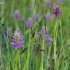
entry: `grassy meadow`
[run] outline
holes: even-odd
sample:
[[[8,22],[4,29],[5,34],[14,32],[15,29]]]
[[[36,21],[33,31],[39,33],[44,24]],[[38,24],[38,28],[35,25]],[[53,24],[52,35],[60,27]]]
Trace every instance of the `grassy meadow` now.
[[[70,70],[70,0],[0,0],[0,70]]]

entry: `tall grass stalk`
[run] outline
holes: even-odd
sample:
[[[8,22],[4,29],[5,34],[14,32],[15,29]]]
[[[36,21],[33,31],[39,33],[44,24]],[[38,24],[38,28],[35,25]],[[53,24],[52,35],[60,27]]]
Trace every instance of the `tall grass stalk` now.
[[[56,70],[56,57],[57,45],[57,39],[58,27],[58,21],[57,19],[55,24],[54,31],[54,57],[53,57],[55,61],[54,62],[54,69]]]
[[[61,20],[59,20],[60,32],[60,36],[61,42],[60,46],[61,48],[61,52],[63,49],[63,42],[62,31],[62,27]],[[57,65],[57,69],[55,70],[59,70],[59,65],[62,63],[60,63],[62,55],[61,53],[58,59],[56,67]]]
[[[42,50],[41,55],[41,61],[40,70],[44,70],[44,58],[43,60],[44,56],[44,52]],[[42,48],[44,51],[44,39],[43,37],[42,44]]]
[[[31,31],[30,29],[29,36],[29,40],[28,47],[28,51],[27,60],[30,54],[30,50],[31,44],[30,46],[31,42]],[[28,63],[27,70],[29,70],[29,65],[30,61],[28,61]]]

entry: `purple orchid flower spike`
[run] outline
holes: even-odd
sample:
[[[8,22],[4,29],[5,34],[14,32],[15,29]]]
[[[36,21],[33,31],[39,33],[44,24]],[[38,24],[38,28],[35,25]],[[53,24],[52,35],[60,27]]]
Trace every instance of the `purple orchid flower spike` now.
[[[23,47],[24,46],[24,42],[22,34],[23,33],[19,30],[21,29],[17,29],[15,32],[11,43],[14,47],[15,48],[17,49]]]
[[[55,14],[55,16],[62,16],[62,13],[60,11],[60,7],[57,5],[55,5],[53,10],[52,13],[53,14]]]

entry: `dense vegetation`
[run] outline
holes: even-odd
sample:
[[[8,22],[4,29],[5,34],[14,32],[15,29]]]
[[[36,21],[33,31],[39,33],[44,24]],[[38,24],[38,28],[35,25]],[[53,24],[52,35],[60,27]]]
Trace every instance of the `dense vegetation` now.
[[[0,70],[70,70],[70,0],[0,0]]]

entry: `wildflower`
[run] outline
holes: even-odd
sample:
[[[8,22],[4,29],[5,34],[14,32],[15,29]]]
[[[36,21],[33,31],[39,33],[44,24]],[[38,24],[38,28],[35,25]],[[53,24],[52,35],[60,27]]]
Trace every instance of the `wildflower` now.
[[[13,17],[19,21],[21,20],[21,13],[17,10],[16,10],[13,15]]]
[[[20,48],[24,46],[24,41],[22,35],[22,31],[21,33],[20,29],[17,29],[14,33],[14,35],[11,43],[16,49]]]
[[[52,20],[52,17],[48,12],[45,16],[46,19],[48,20]]]
[[[60,12],[60,8],[57,4],[55,7],[54,5],[54,11],[53,9],[52,14],[55,14],[55,16],[62,16],[62,13]]]
[[[52,45],[53,43],[53,38],[51,38],[48,31],[47,30],[44,36],[47,41],[48,45]]]
[[[38,38],[41,38],[42,34],[42,29],[39,33],[38,31]]]
[[[48,27],[43,26],[43,27],[39,33],[38,31],[38,38],[41,38],[43,35],[46,40],[48,44],[48,45],[52,45],[53,43],[53,38],[50,37],[49,32],[47,28]]]
[[[51,1],[47,1],[46,4],[46,6],[50,7],[51,5]]]
[[[41,15],[37,14],[34,16],[34,20],[37,21],[39,20],[40,16]]]
[[[31,28],[32,27],[34,23],[32,19],[30,18],[29,18],[26,23],[26,27],[29,28]]]

